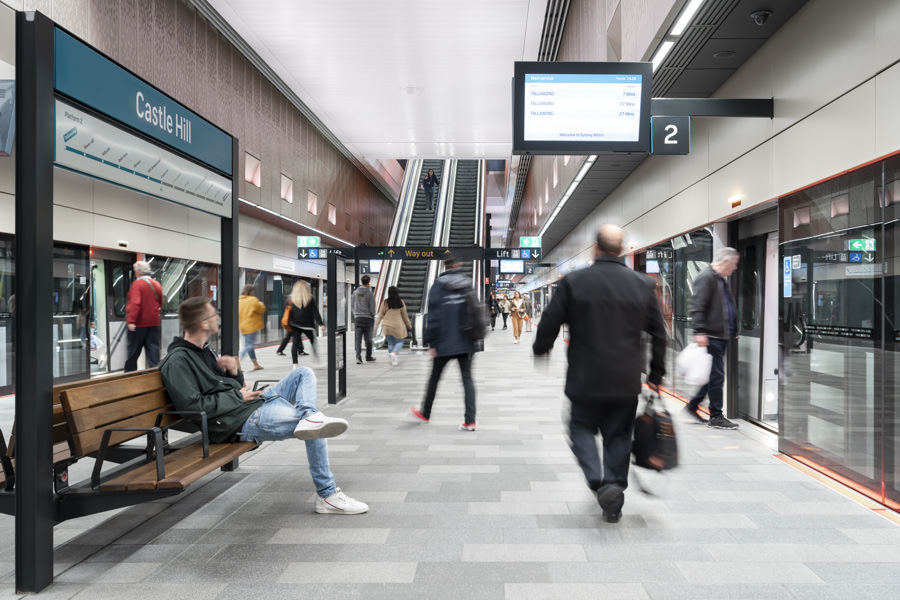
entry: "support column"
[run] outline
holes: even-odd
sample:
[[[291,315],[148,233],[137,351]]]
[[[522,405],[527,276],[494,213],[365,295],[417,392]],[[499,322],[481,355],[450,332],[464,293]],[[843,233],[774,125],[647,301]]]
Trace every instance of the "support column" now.
[[[18,12],[16,26],[16,157],[15,176],[16,294],[17,298],[15,407],[16,429],[16,511],[15,552],[16,589],[20,592],[39,592],[53,581],[53,529],[55,514],[52,469],[52,397],[53,373],[48,354],[53,354],[52,317],[53,228],[54,62],[53,23],[38,12]]]
[[[232,137],[232,217],[220,219],[221,235],[221,280],[219,284],[221,314],[220,347],[222,355],[237,355],[239,347],[238,331],[238,316],[237,305],[239,293],[238,287],[239,273],[239,182],[238,172],[239,155],[238,140]]]

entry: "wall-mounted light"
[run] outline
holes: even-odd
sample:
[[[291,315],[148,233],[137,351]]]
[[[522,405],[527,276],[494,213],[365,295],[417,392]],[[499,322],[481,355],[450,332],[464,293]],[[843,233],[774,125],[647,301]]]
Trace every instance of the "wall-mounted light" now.
[[[732,209],[739,207],[745,197],[743,194],[738,193],[733,195],[729,197],[728,201]]]

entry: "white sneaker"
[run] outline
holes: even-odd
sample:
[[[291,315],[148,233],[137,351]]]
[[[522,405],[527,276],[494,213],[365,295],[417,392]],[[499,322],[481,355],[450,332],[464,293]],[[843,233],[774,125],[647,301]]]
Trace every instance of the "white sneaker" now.
[[[303,440],[308,440],[322,438],[335,437],[345,432],[348,427],[348,423],[345,419],[328,417],[318,411],[309,414],[297,424],[293,434],[296,439]]]
[[[390,361],[393,366],[397,366],[399,363],[398,357],[395,353],[391,353],[390,356]]]
[[[369,509],[368,505],[360,501],[351,498],[342,492],[341,488],[336,488],[335,493],[328,498],[316,497],[315,512],[321,514],[359,514],[366,513]]]

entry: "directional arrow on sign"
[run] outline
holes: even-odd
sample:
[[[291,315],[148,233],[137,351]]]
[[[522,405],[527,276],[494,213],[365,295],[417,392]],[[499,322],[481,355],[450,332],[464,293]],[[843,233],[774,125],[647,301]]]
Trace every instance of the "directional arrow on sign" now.
[[[298,257],[301,258],[307,258],[308,255],[306,250],[301,248],[301,249],[298,250]]]
[[[531,250],[531,255],[532,259],[539,259],[540,257],[540,249],[535,248]]]
[[[388,256],[392,258],[395,252],[393,249],[389,249],[387,252]]]

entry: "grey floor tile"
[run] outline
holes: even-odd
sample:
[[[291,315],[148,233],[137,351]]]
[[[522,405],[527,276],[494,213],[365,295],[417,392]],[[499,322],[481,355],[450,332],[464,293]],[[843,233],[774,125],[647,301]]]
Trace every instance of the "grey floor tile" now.
[[[333,469],[340,487],[371,506],[369,514],[349,516],[316,515],[304,444],[289,441],[266,444],[243,459],[237,472],[210,474],[181,496],[63,523],[55,529],[57,580],[40,598],[131,599],[154,595],[195,600],[312,599],[518,600],[544,598],[761,599],[804,598],[815,600],[900,597],[900,527],[775,459],[771,442],[747,429],[721,433],[677,421],[682,466],[664,474],[635,470],[652,495],[641,494],[633,479],[620,523],[606,524],[565,442],[564,353],[554,353],[548,373],[534,374],[526,344],[514,347],[505,331],[475,361],[479,431],[472,433],[456,431],[463,413],[458,372],[452,368],[441,383],[431,425],[413,423],[407,410],[420,401],[431,364],[425,356],[405,355],[396,370],[380,360],[374,365],[349,365],[349,398],[337,406],[322,407],[326,413],[350,419],[348,433],[330,443]],[[0,600],[15,598],[12,547],[0,548]],[[287,374],[290,362],[274,356],[274,347],[258,349],[268,377]],[[0,537],[14,539],[14,519],[0,515]],[[320,376],[318,386],[321,407],[327,382]]]

